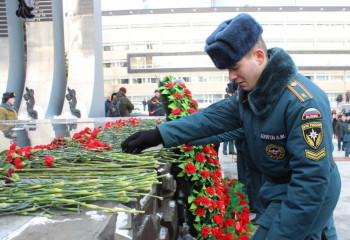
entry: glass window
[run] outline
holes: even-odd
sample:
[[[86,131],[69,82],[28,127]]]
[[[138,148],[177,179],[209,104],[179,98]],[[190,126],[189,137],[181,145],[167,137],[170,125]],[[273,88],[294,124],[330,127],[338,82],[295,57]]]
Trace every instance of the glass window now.
[[[304,76],[312,81],[314,81],[315,80],[314,73],[302,73]]]
[[[222,81],[222,76],[218,75],[220,76],[209,76],[209,82],[222,82],[223,80]]]
[[[316,81],[328,81],[329,79],[329,75],[327,74],[316,74]]]
[[[121,79],[121,84],[129,84],[129,79],[128,78],[125,78]]]
[[[127,67],[127,60],[125,59],[117,59],[115,64],[117,68],[118,67]]]
[[[144,79],[141,78],[133,78],[132,81],[133,84],[142,84],[142,80]]]
[[[350,82],[350,74],[347,74],[345,77],[345,81]]]

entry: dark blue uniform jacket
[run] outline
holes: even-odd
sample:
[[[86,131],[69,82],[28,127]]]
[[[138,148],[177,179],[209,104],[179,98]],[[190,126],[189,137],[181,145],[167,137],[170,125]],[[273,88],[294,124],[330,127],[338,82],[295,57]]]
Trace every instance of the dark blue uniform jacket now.
[[[292,59],[284,50],[277,48],[269,49],[269,62],[261,75],[255,88],[250,92],[246,92],[241,89],[230,99],[226,99],[213,104],[200,113],[196,113],[178,120],[158,125],[165,147],[176,146],[180,144],[206,140],[208,144],[224,134],[239,128],[243,128],[249,151],[254,151],[253,163],[268,179],[261,189],[259,194],[267,208],[258,223],[270,229],[267,238],[271,240],[296,239],[301,240],[312,234],[321,230],[327,223],[337,203],[340,192],[340,178],[337,167],[332,160],[332,123],[330,106],[327,95],[310,80],[297,73],[297,69]]]

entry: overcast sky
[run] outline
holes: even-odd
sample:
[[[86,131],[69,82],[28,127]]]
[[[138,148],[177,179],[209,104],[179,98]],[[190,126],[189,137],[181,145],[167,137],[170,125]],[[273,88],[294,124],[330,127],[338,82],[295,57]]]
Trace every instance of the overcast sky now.
[[[350,6],[350,0],[101,0],[101,6],[103,11],[110,10],[142,9],[168,8],[205,7],[211,7],[213,2],[215,2],[215,6],[219,7],[228,6],[262,6]]]

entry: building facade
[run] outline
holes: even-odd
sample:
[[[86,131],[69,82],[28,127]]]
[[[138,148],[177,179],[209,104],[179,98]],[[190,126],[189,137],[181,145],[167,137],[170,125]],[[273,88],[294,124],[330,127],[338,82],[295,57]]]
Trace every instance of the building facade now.
[[[350,89],[350,19],[350,6],[340,7],[295,7],[247,7],[154,9],[107,11],[102,12],[103,63],[104,69],[104,85],[105,97],[116,91],[121,87],[125,87],[132,102],[138,107],[144,99],[149,99],[158,85],[158,82],[168,75],[183,78],[201,107],[205,107],[210,104],[224,98],[226,84],[229,82],[227,70],[217,70],[204,51],[205,40],[222,21],[232,18],[243,11],[249,13],[261,23],[264,29],[263,36],[268,48],[277,47],[284,48],[294,59],[301,73],[313,81],[325,91],[329,97],[332,107],[336,106],[335,97],[340,94],[345,95],[346,91]]]

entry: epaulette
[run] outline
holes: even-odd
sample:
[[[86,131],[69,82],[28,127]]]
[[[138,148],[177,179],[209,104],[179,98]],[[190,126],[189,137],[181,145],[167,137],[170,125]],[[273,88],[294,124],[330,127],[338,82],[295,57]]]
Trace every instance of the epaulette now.
[[[301,101],[299,102],[304,102],[313,99],[313,97],[307,89],[299,82],[295,79],[293,79],[286,87]]]

